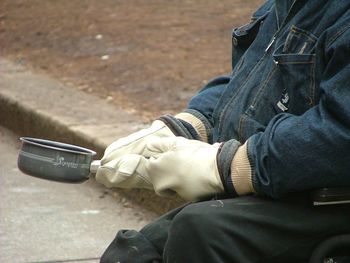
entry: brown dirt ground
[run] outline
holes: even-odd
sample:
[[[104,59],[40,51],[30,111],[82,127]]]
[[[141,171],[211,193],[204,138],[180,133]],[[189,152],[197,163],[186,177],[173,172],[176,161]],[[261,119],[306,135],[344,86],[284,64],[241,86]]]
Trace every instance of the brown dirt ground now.
[[[26,66],[34,71],[46,74],[58,79],[67,85],[104,98],[107,102],[121,105],[131,112],[136,112],[148,120],[165,113],[175,113],[184,108],[188,100],[207,80],[230,71],[231,28],[249,21],[251,13],[263,0],[224,0],[220,1],[202,0],[180,0],[176,1],[158,0],[33,0],[0,0],[0,55]]]

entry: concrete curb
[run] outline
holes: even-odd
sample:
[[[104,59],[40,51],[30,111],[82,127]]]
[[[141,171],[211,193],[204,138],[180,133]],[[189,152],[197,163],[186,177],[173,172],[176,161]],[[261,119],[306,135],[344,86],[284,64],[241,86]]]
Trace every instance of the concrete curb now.
[[[70,143],[90,148],[96,151],[100,158],[106,146],[116,139],[147,126],[139,117],[94,96],[66,87],[57,81],[49,77],[33,73],[21,66],[0,57],[0,124],[14,131],[21,136],[38,137]],[[160,198],[150,191],[142,190],[133,190],[129,191],[119,190],[117,191],[130,199],[157,213],[162,213],[184,202],[178,198],[167,199]]]

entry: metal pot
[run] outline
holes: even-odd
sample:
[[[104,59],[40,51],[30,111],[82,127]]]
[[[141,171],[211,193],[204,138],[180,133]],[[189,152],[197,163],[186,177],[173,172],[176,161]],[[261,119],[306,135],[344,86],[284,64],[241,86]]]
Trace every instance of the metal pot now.
[[[22,142],[18,157],[18,167],[23,173],[43,179],[68,183],[80,183],[88,180],[91,173],[95,173],[100,165],[100,160],[93,160],[93,157],[97,154],[94,151],[77,146],[59,142],[47,140],[25,137],[19,138]]]

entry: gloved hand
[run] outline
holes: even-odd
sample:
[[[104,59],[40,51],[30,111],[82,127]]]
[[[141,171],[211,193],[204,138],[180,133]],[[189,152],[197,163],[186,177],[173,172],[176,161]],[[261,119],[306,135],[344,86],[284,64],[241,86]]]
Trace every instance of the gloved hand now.
[[[148,159],[140,155],[134,154],[128,154],[118,158],[110,161],[100,166],[96,174],[96,180],[104,185],[109,188],[114,187],[130,189],[131,188],[141,188],[153,190],[153,186],[150,178],[146,170]]]
[[[150,156],[149,160],[139,155],[125,155],[117,159],[104,164],[100,167],[96,175],[96,179],[108,187],[137,188],[145,188],[149,189],[153,188],[157,194],[165,196],[172,195],[176,193],[186,200],[197,200],[203,197],[224,192],[224,188],[221,181],[216,161],[216,156],[219,149],[219,144],[211,145],[200,141],[190,140],[180,137],[169,137],[149,141],[145,150],[145,155]]]
[[[146,142],[152,138],[175,137],[174,133],[169,129],[165,123],[159,120],[155,120],[149,128],[141,130],[130,135],[126,137],[121,138],[114,142],[106,148],[104,155],[101,161],[102,165],[113,160],[115,160],[122,156],[126,154],[142,154],[145,148]]]
[[[219,173],[216,158],[220,145],[218,143],[213,145],[199,141],[177,137],[173,138],[165,138],[150,141],[147,145],[147,153],[152,156],[146,164],[146,170],[153,184],[155,192],[161,195],[168,195],[175,192],[186,200],[197,200],[203,197],[225,192]]]

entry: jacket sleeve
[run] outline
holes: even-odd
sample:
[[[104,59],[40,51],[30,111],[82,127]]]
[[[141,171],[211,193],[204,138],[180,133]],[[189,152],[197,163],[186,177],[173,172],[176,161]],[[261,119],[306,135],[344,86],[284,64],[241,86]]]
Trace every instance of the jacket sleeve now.
[[[231,79],[231,76],[220,76],[210,81],[206,86],[205,86],[191,99],[185,112],[186,114],[177,115],[177,117],[193,126],[198,134],[203,134],[199,136],[202,141],[212,143],[212,131],[214,124],[213,113],[215,108],[227,85]],[[236,64],[255,38],[261,22],[267,15],[274,3],[274,0],[267,0],[263,5],[254,12],[251,18],[251,22],[243,26],[233,30],[233,38],[241,38],[242,43],[237,46],[233,46],[232,63],[233,71]],[[239,37],[234,33],[239,31]]]
[[[204,125],[207,131],[208,137],[207,142],[212,142],[211,137],[212,133],[211,130],[213,129],[214,123],[213,116],[213,112],[220,98],[225,90],[227,85],[232,78],[229,76],[221,76],[212,80],[205,86],[189,101],[187,109],[184,112],[189,113],[194,116],[201,121]]]
[[[211,81],[200,91],[190,101],[187,109],[174,116],[168,115],[161,116],[159,119],[167,125],[176,136],[181,136],[190,139],[198,140],[209,143],[212,143],[213,118],[212,117],[214,109],[226,87],[226,86],[230,80],[230,77],[221,76]]]
[[[251,180],[254,190],[259,194],[277,198],[291,192],[302,191],[325,187],[350,186],[350,63],[350,30],[348,30],[327,46],[324,53],[326,62],[319,86],[321,92],[319,104],[310,109],[302,115],[298,116],[287,114],[279,114],[270,121],[265,131],[254,135],[248,139],[246,145],[248,158],[250,165]]]

